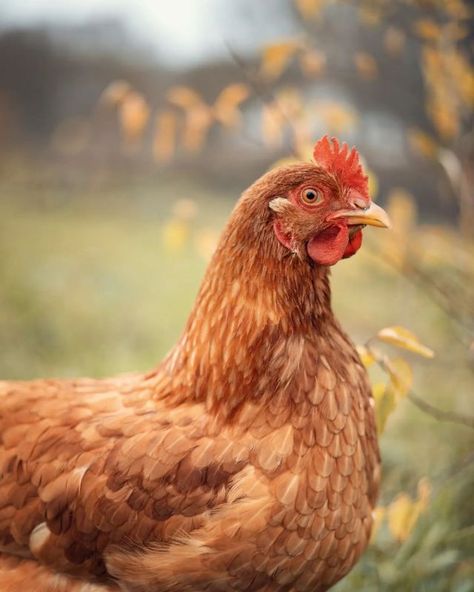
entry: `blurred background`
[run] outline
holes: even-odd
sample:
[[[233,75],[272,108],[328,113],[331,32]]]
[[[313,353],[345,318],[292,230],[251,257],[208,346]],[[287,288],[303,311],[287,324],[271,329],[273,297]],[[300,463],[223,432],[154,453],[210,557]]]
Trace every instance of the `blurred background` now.
[[[314,140],[327,133],[356,145],[366,161],[373,197],[389,209],[395,226],[392,232],[366,232],[366,244],[358,255],[333,269],[334,306],[341,321],[356,342],[373,380],[384,465],[384,480],[373,543],[353,573],[336,587],[336,591],[474,591],[473,421],[474,321],[474,140],[473,129],[474,75],[472,65],[473,5],[464,0],[267,0],[172,0],[68,0],[2,0],[0,4],[0,377],[14,379],[48,376],[106,375],[132,370],[146,370],[156,364],[179,336],[222,227],[239,194],[269,167],[284,161],[309,158]]]

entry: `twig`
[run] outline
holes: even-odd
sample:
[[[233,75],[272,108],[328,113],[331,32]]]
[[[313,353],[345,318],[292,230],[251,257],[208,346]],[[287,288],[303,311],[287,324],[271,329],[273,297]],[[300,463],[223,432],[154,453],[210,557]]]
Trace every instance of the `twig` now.
[[[465,319],[459,315],[457,310],[454,309],[447,303],[445,298],[439,298],[439,287],[431,281],[428,281],[424,274],[417,273],[417,268],[411,267],[413,273],[406,267],[401,268],[395,261],[386,256],[383,256],[378,253],[368,253],[368,255],[375,259],[379,263],[386,265],[397,273],[406,280],[414,285],[423,289],[423,294],[427,296],[447,317],[451,322],[454,329],[454,336],[464,347],[469,348],[471,344],[471,339],[467,338],[460,334],[461,331],[471,333],[471,330],[466,325]]]
[[[294,133],[294,124],[291,118],[287,114],[278,102],[271,91],[268,90],[262,83],[259,77],[252,75],[243,59],[238,55],[227,41],[224,41],[230,56],[241,71],[254,92],[255,96],[266,106],[272,105],[277,108],[278,111],[284,120]],[[289,146],[289,150],[293,156],[298,157],[294,146],[292,142]]]
[[[457,412],[444,411],[420,398],[411,388],[406,397],[417,407],[422,411],[439,421],[444,421],[466,426],[474,429],[474,417],[467,415],[458,414]],[[393,373],[390,363],[387,359],[371,347],[370,339],[366,342],[365,346],[375,361],[383,371],[390,375]]]
[[[439,421],[445,421],[453,423],[460,424],[473,428],[474,428],[474,417],[466,416],[453,412],[441,410],[422,399],[414,392],[410,391],[407,397],[411,402],[421,410]]]

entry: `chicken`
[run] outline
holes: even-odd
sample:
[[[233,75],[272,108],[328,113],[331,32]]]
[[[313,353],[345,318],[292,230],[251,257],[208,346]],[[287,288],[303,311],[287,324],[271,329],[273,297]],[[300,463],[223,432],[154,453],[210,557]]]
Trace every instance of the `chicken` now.
[[[243,194],[232,214],[207,271],[182,337],[158,367],[144,375],[130,375],[104,380],[46,380],[1,383],[0,590],[29,591],[227,592],[325,591],[350,571],[368,543],[378,488],[380,465],[371,393],[366,373],[352,344],[335,319],[330,304],[329,267],[360,249],[364,225],[389,226],[387,214],[369,199],[367,182],[356,151],[325,137],[314,145],[314,162],[291,165],[268,172]]]

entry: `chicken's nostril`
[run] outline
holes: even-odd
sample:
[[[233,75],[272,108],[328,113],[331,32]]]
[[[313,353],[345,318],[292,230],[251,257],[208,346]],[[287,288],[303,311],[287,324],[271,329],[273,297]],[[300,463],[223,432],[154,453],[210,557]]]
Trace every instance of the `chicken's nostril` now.
[[[354,198],[352,201],[353,206],[364,210],[368,209],[369,205],[363,198]]]

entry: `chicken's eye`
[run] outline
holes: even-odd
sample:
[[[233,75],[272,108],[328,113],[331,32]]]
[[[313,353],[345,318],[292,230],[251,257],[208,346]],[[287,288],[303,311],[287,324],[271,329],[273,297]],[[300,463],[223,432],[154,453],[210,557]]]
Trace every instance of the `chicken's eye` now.
[[[301,196],[303,202],[308,205],[312,205],[319,204],[322,200],[322,196],[321,192],[313,188],[307,188],[302,191]]]

